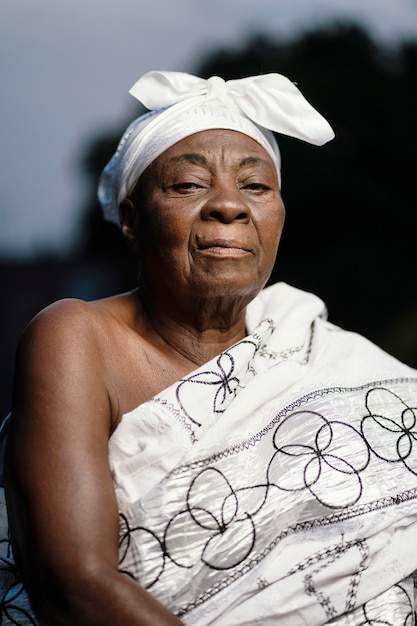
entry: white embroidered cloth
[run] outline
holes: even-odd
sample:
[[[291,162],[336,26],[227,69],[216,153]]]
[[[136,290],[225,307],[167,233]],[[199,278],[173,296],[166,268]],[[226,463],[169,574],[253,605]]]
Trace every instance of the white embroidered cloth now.
[[[417,568],[417,372],[393,359],[362,337],[340,330],[325,320],[325,308],[319,299],[281,283],[263,291],[247,310],[248,337],[124,417],[110,440],[109,454],[120,511],[120,566],[191,626],[239,626],[244,625],[317,626],[329,623],[345,626],[380,623],[409,626],[414,622],[414,596],[412,574]]]

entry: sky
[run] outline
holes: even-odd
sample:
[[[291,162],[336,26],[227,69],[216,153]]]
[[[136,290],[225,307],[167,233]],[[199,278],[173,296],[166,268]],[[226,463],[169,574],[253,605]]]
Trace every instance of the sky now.
[[[123,0],[0,0],[0,257],[31,258],[41,255],[67,252],[76,239],[86,195],[85,182],[80,173],[80,162],[87,146],[92,140],[117,128],[135,115],[136,102],[128,93],[129,88],[145,72],[156,69],[192,72],[207,54],[220,48],[241,47],[255,31],[286,41],[307,30],[334,22],[352,21],[365,27],[376,40],[394,46],[406,40],[417,41],[417,0],[259,0],[252,2],[237,0]]]

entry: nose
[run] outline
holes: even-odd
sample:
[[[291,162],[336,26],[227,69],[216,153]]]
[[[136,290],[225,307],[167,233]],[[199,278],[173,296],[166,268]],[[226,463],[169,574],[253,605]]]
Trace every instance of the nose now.
[[[241,191],[234,185],[222,185],[217,188],[213,189],[202,210],[202,218],[205,220],[212,220],[219,221],[223,223],[231,223],[237,221],[244,223],[250,222],[251,216],[251,211]]]

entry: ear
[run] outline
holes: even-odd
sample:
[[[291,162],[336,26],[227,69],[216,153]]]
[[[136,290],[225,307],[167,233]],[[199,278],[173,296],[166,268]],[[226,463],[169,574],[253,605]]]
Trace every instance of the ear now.
[[[130,198],[126,198],[119,206],[119,216],[122,234],[135,249],[137,246],[137,235],[138,215],[138,211],[134,204]]]

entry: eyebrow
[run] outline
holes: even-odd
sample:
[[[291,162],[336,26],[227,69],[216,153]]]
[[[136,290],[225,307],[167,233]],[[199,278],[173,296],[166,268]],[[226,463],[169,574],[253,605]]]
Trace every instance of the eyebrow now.
[[[206,157],[198,153],[185,153],[180,155],[172,157],[171,161],[178,162],[184,161],[204,165],[208,164]],[[239,166],[242,167],[249,165],[253,165],[262,164],[270,165],[269,161],[265,159],[258,157],[250,156],[244,158],[239,162]]]
[[[183,161],[200,164],[207,165],[208,161],[207,160],[203,155],[196,153],[186,153],[176,156],[172,157],[171,161],[178,162]]]
[[[241,166],[252,165],[261,164],[265,164],[270,165],[269,161],[265,159],[258,157],[249,156],[241,160],[239,164]]]

